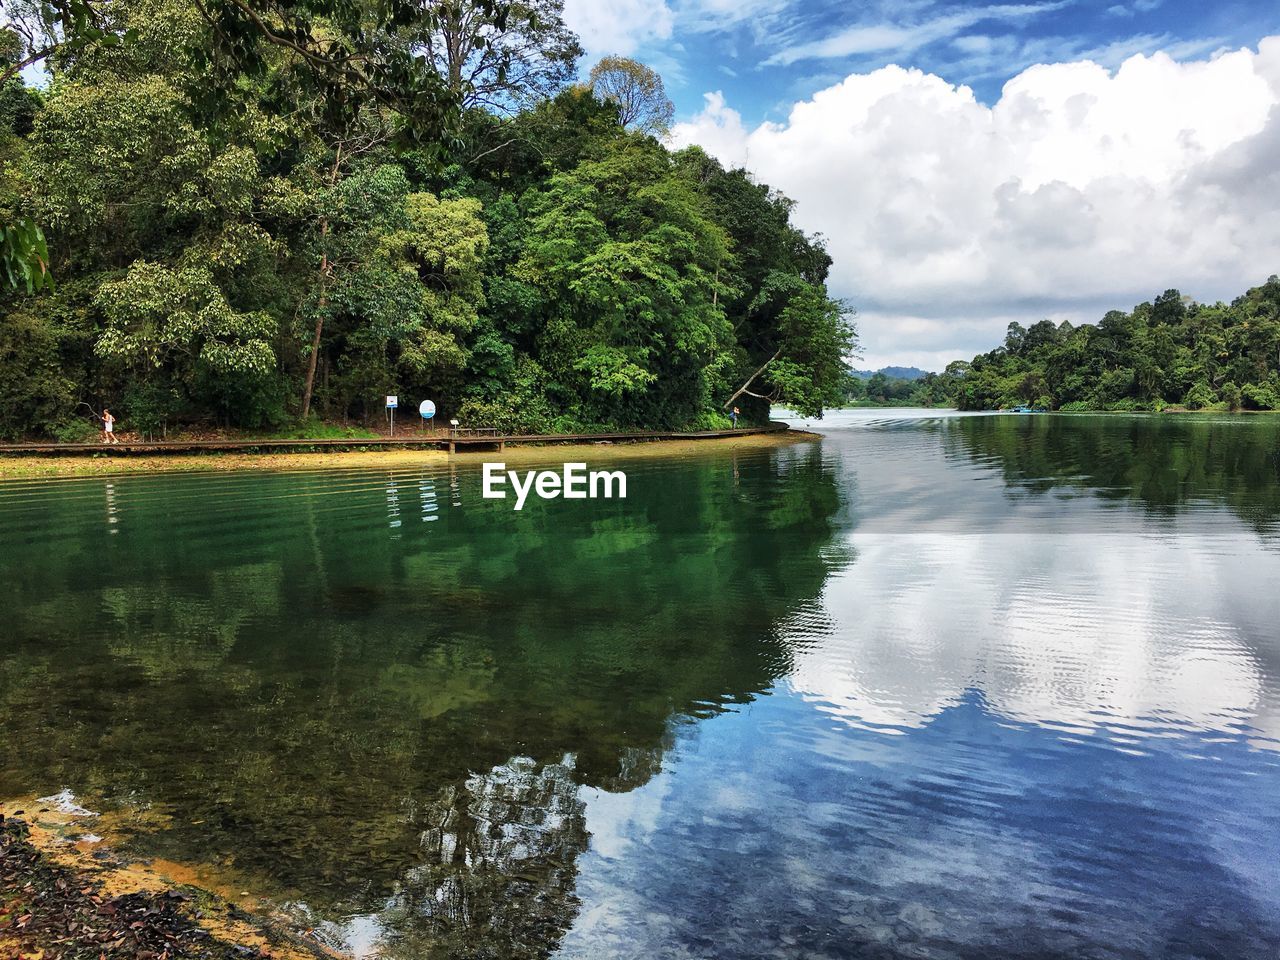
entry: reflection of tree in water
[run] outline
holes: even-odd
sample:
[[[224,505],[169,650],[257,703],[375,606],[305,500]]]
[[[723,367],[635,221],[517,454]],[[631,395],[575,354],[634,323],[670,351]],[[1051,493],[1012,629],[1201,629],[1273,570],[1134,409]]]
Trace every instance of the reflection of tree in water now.
[[[137,838],[139,851],[229,866],[237,881],[279,900],[305,902],[320,917],[377,913],[392,943],[454,943],[474,936],[495,954],[550,948],[573,913],[574,860],[586,844],[575,784],[629,791],[658,770],[673,716],[706,716],[765,691],[792,661],[776,625],[818,594],[837,558],[829,551],[840,495],[817,450],[796,449],[737,460],[709,457],[636,469],[626,503],[529,503],[521,514],[478,500],[478,478],[464,475],[457,494],[463,506],[438,511],[439,520],[386,528],[386,477],[362,475],[171,479],[116,483],[124,534],[108,535],[99,497],[24,500],[15,528],[55,529],[57,541],[0,534],[0,574],[13,591],[8,644],[0,653],[0,739],[24,749],[0,752],[0,788],[11,794],[71,788],[94,802],[142,802],[173,816],[166,830]]]
[[[421,836],[422,863],[408,871],[376,923],[385,932],[381,952],[387,957],[536,957],[545,955],[572,923],[578,903],[574,893],[577,857],[588,847],[583,805],[574,779],[572,756],[558,763],[539,764],[529,757],[516,757],[484,774],[470,776],[463,785],[446,787],[418,816],[427,825]]]
[[[1173,516],[1198,502],[1222,503],[1259,532],[1273,532],[1280,515],[1280,423],[1265,417],[1213,421],[1168,414],[1162,417],[1080,417],[1072,416],[955,418],[944,425],[948,452],[985,464],[997,457],[1007,483],[1017,489],[1040,494],[1063,486],[1083,489],[1103,500],[1135,500],[1151,514]]]

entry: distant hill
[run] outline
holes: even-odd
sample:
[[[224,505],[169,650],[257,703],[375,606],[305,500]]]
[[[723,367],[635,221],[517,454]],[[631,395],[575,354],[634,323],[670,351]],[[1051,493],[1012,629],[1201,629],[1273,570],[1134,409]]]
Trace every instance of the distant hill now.
[[[877,371],[863,370],[853,370],[854,375],[863,380],[868,380],[877,373],[883,373],[887,378],[913,381],[922,379],[927,375],[928,371],[913,367],[888,366]]]

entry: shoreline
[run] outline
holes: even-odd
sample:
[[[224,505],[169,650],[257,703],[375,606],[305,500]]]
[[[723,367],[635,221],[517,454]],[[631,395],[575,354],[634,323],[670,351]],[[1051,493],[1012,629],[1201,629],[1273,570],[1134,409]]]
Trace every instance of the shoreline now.
[[[500,460],[511,463],[538,463],[589,460],[680,459],[693,456],[773,449],[819,440],[819,435],[799,428],[773,431],[699,438],[653,439],[626,442],[608,441],[513,446],[503,450],[465,450],[452,454],[444,450],[411,447],[350,449],[317,448],[312,452],[255,452],[213,451],[193,453],[138,453],[116,456],[104,450],[83,456],[68,456],[60,454],[0,453],[0,481],[108,476],[247,471],[281,472],[345,469],[411,468],[421,466],[469,465]],[[352,441],[351,447],[365,446],[358,441]]]
[[[240,897],[206,882],[198,869],[154,859],[138,859],[124,855],[118,846],[114,818],[79,807],[69,795],[0,802],[0,958],[31,958],[46,956],[77,958],[151,956],[182,956],[212,960],[234,960],[247,957],[262,960],[326,960],[343,956],[246,892]]]

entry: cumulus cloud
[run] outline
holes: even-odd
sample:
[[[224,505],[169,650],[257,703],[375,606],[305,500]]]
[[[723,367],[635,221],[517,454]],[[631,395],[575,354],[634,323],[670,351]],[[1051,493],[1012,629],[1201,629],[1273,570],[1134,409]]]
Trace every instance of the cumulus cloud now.
[[[929,354],[969,357],[979,329],[989,347],[1010,318],[1033,321],[1049,314],[1093,321],[1108,306],[1128,306],[1173,285],[1203,299],[1233,296],[1280,268],[1280,36],[1249,48],[1182,63],[1165,53],[1133,55],[1113,71],[1090,60],[1032,66],[1010,80],[993,107],[978,102],[971,90],[918,70],[890,66],[849,77],[793,106],[787,121],[749,128],[721,93],[706,94],[704,110],[672,132],[676,144],[698,143],[728,164],[740,164],[797,201],[796,218],[804,228],[826,235],[833,258],[832,289],[861,308],[869,361],[901,362],[924,358],[919,331],[938,335]]]

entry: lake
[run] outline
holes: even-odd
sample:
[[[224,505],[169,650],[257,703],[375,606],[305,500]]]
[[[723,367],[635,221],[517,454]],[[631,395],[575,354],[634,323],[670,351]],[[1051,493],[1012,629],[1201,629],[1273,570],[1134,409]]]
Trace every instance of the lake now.
[[[1184,958],[1274,959],[1280,939],[1280,417],[966,415],[867,409],[812,422],[822,441],[733,453],[717,447],[664,459],[611,452],[600,464],[628,471],[627,500],[482,500],[479,466],[118,477],[0,484],[0,567],[6,598],[0,645],[0,797],[67,792],[93,810],[122,812],[130,852],[191,864],[316,929],[330,945],[359,957]]]

